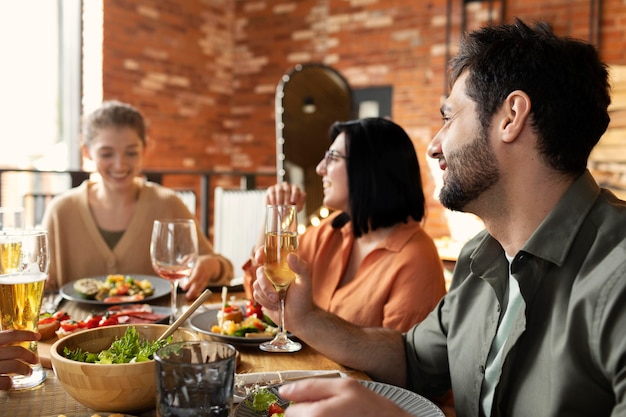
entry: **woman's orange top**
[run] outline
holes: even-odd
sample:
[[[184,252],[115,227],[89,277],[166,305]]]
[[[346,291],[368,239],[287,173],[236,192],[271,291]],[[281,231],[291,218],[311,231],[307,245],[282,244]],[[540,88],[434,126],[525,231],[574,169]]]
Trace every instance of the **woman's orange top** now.
[[[334,213],[316,227],[310,227],[300,238],[298,255],[309,264],[311,269],[313,298],[317,305],[359,326],[380,326],[405,331],[425,318],[446,292],[442,263],[432,238],[425,232],[420,223],[413,220],[397,225],[385,239],[365,257],[352,280],[341,286],[340,282],[349,259],[354,239],[351,221],[340,228],[333,228],[332,221],[340,213]],[[247,294],[250,298],[256,269],[249,261],[243,268],[245,272],[244,281]]]

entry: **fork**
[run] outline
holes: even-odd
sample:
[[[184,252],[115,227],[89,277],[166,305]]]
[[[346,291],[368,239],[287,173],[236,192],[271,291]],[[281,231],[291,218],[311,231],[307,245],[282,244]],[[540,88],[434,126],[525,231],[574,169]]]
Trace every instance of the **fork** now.
[[[60,305],[64,299],[62,295],[57,291],[50,291],[44,293],[44,297],[42,301],[41,313],[49,313],[51,314],[57,311]]]
[[[341,377],[341,372],[330,372],[328,373],[324,373],[307,375],[296,377],[281,378],[279,379],[260,381],[242,384],[235,384],[234,395],[245,398],[255,390],[263,388],[267,388],[285,383],[304,379],[317,378],[330,378]]]

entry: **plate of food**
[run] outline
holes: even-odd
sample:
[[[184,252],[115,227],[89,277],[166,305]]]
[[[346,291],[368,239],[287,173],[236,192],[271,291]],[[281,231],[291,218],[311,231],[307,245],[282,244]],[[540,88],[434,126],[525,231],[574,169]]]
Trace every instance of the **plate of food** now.
[[[58,311],[54,313],[42,313],[39,320],[38,329],[41,336],[41,340],[47,340],[57,336],[62,337],[75,332],[103,326],[121,324],[165,324],[169,322],[170,311],[170,307],[153,306],[146,304],[123,304],[119,305],[114,305],[100,311],[95,311],[84,318],[71,317],[66,311]]]
[[[125,275],[119,274],[94,277],[82,278],[65,284],[60,289],[60,294],[66,299],[73,301],[84,303],[102,305],[107,305],[142,302],[149,301],[170,294],[171,290],[170,283],[160,277],[148,275],[134,274]]]
[[[333,370],[284,370],[286,371],[262,372],[238,373],[235,377],[234,402],[238,403],[244,400],[259,389],[273,385],[304,379],[316,377],[324,378],[347,377],[344,372]]]
[[[359,382],[375,393],[387,398],[412,415],[422,417],[445,417],[444,412],[429,400],[422,396],[413,392],[393,385],[372,381],[368,381],[360,380]],[[252,393],[236,407],[234,417],[272,417],[275,413],[279,413],[288,407],[290,403],[278,395],[278,389],[281,385],[274,385],[269,387],[259,389]]]
[[[213,339],[240,346],[255,346],[266,341],[272,340],[276,334],[278,330],[277,326],[264,314],[260,305],[255,305],[253,301],[249,301],[245,307],[234,305],[226,305],[225,310],[226,314],[221,313],[223,308],[204,311],[193,316],[190,320],[190,326],[195,330],[208,336]]]

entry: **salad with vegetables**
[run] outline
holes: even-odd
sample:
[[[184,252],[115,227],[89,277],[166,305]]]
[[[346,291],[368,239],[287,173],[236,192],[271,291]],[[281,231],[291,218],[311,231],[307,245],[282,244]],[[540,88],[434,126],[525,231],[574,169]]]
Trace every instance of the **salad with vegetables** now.
[[[277,395],[268,388],[260,388],[252,395],[251,399],[246,399],[245,403],[256,412],[271,417],[283,417],[285,409],[289,404],[282,401],[283,405],[281,405],[281,401]]]
[[[245,318],[241,309],[237,306],[233,306],[226,304],[218,313],[218,318],[221,318],[221,323],[214,324],[211,328],[211,332],[230,336],[241,337],[272,337],[277,333],[278,329],[274,322],[268,316],[264,314],[261,305],[250,299],[245,308]]]
[[[93,299],[105,302],[114,302],[139,301],[154,293],[154,289],[150,281],[146,279],[142,280],[135,280],[131,275],[112,274],[107,276],[105,280],[101,281],[94,278],[82,278],[76,281],[73,286],[74,290],[81,296],[87,299]]]
[[[164,340],[156,340],[151,342],[146,340],[141,340],[139,334],[134,326],[130,326],[121,338],[116,338],[108,349],[102,351],[97,353],[87,352],[79,348],[71,350],[65,346],[63,353],[66,358],[80,362],[106,364],[119,364],[141,362],[149,361],[153,359],[153,355],[159,348],[172,342],[173,338],[170,336]]]

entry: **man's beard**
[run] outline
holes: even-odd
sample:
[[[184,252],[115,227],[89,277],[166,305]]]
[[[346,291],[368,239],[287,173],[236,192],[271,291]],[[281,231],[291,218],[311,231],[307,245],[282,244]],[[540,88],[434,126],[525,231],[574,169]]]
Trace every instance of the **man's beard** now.
[[[495,155],[489,143],[487,133],[483,132],[469,144],[446,156],[447,170],[447,175],[439,196],[440,201],[446,208],[456,211],[465,211],[466,205],[479,197],[482,193],[490,188],[498,181],[500,174]]]

